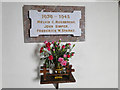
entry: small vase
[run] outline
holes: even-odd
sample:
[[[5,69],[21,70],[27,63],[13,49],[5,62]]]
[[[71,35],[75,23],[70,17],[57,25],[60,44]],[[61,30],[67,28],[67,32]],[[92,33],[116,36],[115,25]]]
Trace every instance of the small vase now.
[[[61,74],[61,73],[63,69],[60,63],[57,63],[55,66],[55,71],[57,71],[57,74]],[[56,76],[55,75],[55,79],[58,79],[63,77],[60,75]]]

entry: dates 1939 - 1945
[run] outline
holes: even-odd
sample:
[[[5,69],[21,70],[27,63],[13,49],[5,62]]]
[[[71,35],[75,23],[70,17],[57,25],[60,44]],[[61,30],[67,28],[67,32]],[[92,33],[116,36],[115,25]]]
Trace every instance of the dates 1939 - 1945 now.
[[[50,18],[52,19],[53,17],[57,17],[56,15],[52,16],[54,15],[49,15],[43,14],[42,17],[43,18],[45,19]],[[65,19],[66,18],[70,18],[70,15],[58,15],[59,18]]]

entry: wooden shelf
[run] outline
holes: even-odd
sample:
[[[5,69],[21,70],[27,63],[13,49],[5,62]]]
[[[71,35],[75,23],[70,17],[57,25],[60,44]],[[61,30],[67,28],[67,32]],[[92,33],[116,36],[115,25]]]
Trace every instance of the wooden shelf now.
[[[41,76],[40,84],[54,84],[55,88],[58,89],[59,85],[59,83],[65,83],[76,82],[76,81],[73,76],[71,72],[74,72],[76,70],[72,69],[72,65],[69,65],[69,63],[65,66],[66,69],[66,73],[56,73],[50,74],[48,69],[47,71],[46,65],[45,65],[42,67],[40,68],[43,70],[39,70],[41,71],[39,72],[44,74],[42,75]],[[54,79],[57,78],[59,79]]]
[[[41,79],[40,84],[51,84],[55,83],[53,84],[58,83],[63,83],[76,82],[76,81],[73,76],[72,74],[70,78],[68,76],[64,75],[62,79],[54,79],[54,76],[52,76],[46,77],[46,80],[43,79],[43,75],[41,75]]]

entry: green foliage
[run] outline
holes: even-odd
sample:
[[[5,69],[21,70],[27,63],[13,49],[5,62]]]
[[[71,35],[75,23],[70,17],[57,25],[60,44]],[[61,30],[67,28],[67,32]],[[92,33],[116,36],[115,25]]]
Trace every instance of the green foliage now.
[[[65,45],[61,45],[61,40],[58,41],[60,42],[56,42],[56,41],[51,43],[49,42],[45,41],[47,42],[43,45],[43,49],[41,49],[42,53],[41,51],[40,55],[44,56],[45,63],[48,68],[51,64],[55,64],[60,63],[58,60],[60,57],[64,59],[64,61],[67,61],[68,63],[69,59],[70,58],[75,54],[75,52],[71,52],[74,47],[75,47],[75,43],[74,45],[69,44],[71,43],[66,43]],[[53,57],[53,58],[51,61],[50,58],[51,58]],[[48,57],[51,55],[52,55],[52,57]],[[68,56],[69,54],[70,56],[69,58]],[[51,50],[48,49],[49,47],[50,49]],[[66,57],[63,56],[66,55]],[[48,44],[50,43],[50,45]]]

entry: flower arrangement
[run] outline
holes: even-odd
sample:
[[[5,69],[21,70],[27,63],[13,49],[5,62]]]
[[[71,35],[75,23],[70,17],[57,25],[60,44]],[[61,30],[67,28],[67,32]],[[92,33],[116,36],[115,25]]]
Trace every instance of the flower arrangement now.
[[[73,45],[70,44],[72,43],[67,43],[64,45],[61,44],[61,39],[57,42],[58,41],[53,41],[51,42],[45,41],[44,44],[40,49],[40,55],[43,56],[44,56],[46,66],[48,67],[52,64],[62,66],[66,66],[69,61],[69,60],[73,55],[74,57],[75,52],[71,52],[72,50],[75,46],[75,44]]]

